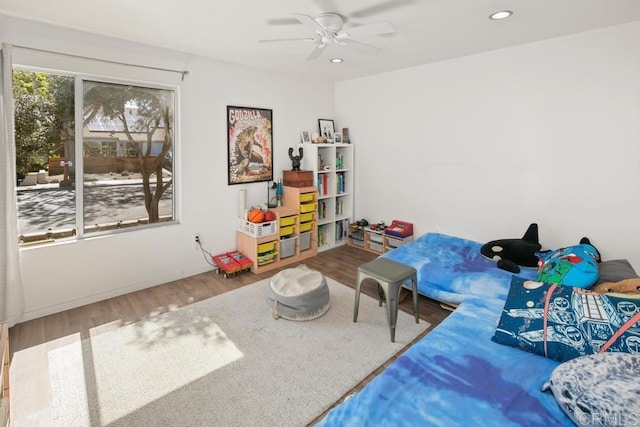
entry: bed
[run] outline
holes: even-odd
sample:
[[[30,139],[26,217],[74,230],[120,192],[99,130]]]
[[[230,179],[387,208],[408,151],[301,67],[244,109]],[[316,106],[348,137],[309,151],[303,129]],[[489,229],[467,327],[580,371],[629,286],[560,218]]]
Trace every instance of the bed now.
[[[620,294],[591,294],[580,288],[532,281],[538,275],[535,270],[522,268],[517,275],[498,269],[494,262],[480,255],[481,243],[436,233],[429,233],[381,256],[413,266],[417,269],[419,293],[435,299],[460,303],[453,313],[392,363],[360,391],[347,398],[328,413],[318,426],[433,426],[499,425],[504,426],[568,426],[574,424],[567,415],[597,422],[626,419],[637,423],[640,390],[635,379],[640,375],[640,357],[634,372],[627,363],[613,364],[599,362],[606,380],[594,385],[589,383],[590,376],[595,380],[599,371],[588,368],[606,340],[614,357],[619,357],[622,352],[636,353],[640,334],[640,297]],[[598,264],[599,279],[605,282],[640,279],[627,260],[611,260]],[[615,409],[612,405],[611,390],[629,391],[612,385],[622,373],[631,374],[631,399],[619,399]],[[572,353],[565,357],[555,357],[553,349],[579,349],[584,358]],[[584,315],[585,300],[592,307],[610,308]],[[539,331],[543,328],[551,335],[547,345],[547,335],[543,335],[545,345],[539,347]],[[552,376],[559,381],[550,384],[553,392],[540,390]],[[587,365],[587,369],[561,364],[567,360]],[[554,294],[552,308],[541,307],[551,301]]]
[[[412,266],[417,269],[418,281],[418,292],[423,295],[442,302],[457,304],[472,296],[479,296],[505,299],[509,289],[512,273],[497,268],[495,262],[484,257],[480,254],[481,243],[461,238],[438,233],[428,233],[381,256]],[[522,267],[518,276],[529,279],[535,278],[537,274],[536,269]]]
[[[495,343],[491,340],[514,274],[497,268],[496,263],[480,254],[481,243],[457,237],[436,233],[428,233],[381,256],[413,266],[418,272],[418,292],[433,299],[460,304],[451,315],[424,338],[415,344],[363,389],[332,410],[319,425],[324,426],[408,425],[502,425],[506,426],[539,425],[571,425],[570,421],[559,407],[552,394],[541,392],[540,388],[558,363],[554,361]],[[526,278],[535,278],[536,270],[523,268],[519,276]]]
[[[539,390],[558,363],[549,359],[491,342],[504,301],[499,299],[473,296],[466,299],[451,315],[424,338],[415,344],[363,389],[329,412],[318,426],[366,426],[370,425],[407,426],[457,425],[554,426],[573,425],[558,405],[551,393]]]

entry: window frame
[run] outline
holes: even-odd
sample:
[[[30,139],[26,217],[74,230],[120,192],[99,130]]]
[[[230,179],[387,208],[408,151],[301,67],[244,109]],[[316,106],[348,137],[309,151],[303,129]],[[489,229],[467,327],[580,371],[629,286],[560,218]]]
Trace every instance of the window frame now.
[[[14,63],[11,69],[32,72],[40,72],[74,78],[74,134],[75,198],[75,220],[74,233],[69,237],[64,236],[65,232],[61,232],[42,230],[43,239],[35,242],[19,242],[20,249],[36,245],[40,247],[81,240],[146,230],[161,227],[181,224],[180,193],[180,188],[178,184],[181,180],[180,155],[181,136],[180,125],[180,86],[171,84],[118,77],[113,77],[83,72],[65,71],[54,68],[29,65],[22,65]],[[173,92],[173,101],[172,170],[172,220],[162,221],[100,231],[85,232],[84,215],[84,171],[83,146],[84,142],[83,133],[84,81],[121,85],[126,85],[152,89],[165,90]],[[50,237],[59,233],[64,235],[61,237]],[[16,198],[16,211],[18,211]]]

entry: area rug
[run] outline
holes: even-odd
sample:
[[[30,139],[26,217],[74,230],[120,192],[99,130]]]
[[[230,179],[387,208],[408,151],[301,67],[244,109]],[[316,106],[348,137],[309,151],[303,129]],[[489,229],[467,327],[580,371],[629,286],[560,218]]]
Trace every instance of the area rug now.
[[[56,426],[143,426],[163,425],[198,426],[302,426],[310,422],[427,328],[429,324],[423,321],[417,325],[412,315],[402,312],[398,314],[395,344],[391,344],[385,307],[366,295],[361,295],[358,322],[353,322],[354,289],[327,278],[330,291],[331,308],[324,316],[306,323],[273,318],[266,302],[268,283],[267,279],[173,311],[50,351],[48,355],[52,389],[52,417]]]

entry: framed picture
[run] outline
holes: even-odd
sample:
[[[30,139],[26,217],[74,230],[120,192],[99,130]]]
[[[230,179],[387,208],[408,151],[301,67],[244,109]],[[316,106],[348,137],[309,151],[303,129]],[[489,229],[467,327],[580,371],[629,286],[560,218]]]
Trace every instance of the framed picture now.
[[[272,110],[248,107],[227,106],[227,122],[228,180],[229,185],[268,181],[273,181],[273,156]]]
[[[334,127],[334,121],[327,119],[318,119],[319,129],[320,135],[325,138],[326,138],[326,142],[332,143],[334,139],[335,128]]]
[[[343,138],[342,133],[338,132],[337,132],[335,133],[334,134],[334,143],[337,144],[342,144],[343,142]]]
[[[301,134],[301,139],[302,143],[311,143],[311,136],[309,131],[302,131]]]

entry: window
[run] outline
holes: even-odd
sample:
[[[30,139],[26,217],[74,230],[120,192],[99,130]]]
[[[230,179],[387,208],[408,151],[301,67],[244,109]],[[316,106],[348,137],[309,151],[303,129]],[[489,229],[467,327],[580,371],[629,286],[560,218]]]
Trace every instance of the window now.
[[[75,76],[16,69],[13,74],[14,87],[18,220],[18,229],[22,243],[49,241],[56,238],[140,227],[175,220],[174,191],[174,124],[176,95],[173,89],[83,79]],[[77,99],[75,94],[82,94],[82,99]]]

